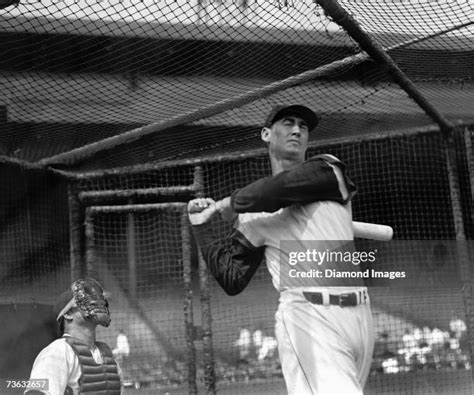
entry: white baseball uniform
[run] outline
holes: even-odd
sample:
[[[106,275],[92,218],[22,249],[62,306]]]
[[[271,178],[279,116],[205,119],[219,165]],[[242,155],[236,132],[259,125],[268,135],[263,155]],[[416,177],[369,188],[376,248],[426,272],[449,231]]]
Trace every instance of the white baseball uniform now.
[[[194,227],[195,236],[211,271],[226,292],[232,295],[241,292],[250,280],[264,256],[275,287],[280,293],[280,301],[276,317],[276,334],[280,359],[288,393],[297,395],[316,394],[361,394],[370,369],[374,342],[373,325],[367,290],[360,279],[347,279],[335,286],[329,286],[326,278],[312,278],[300,285],[282,276],[290,270],[288,259],[290,244],[285,244],[281,241],[295,241],[301,251],[317,242],[319,246],[333,246],[335,241],[347,242],[353,239],[352,220],[350,200],[355,192],[355,187],[345,174],[345,165],[331,155],[321,155],[277,175],[260,180],[234,193],[231,200],[234,211],[240,213],[232,235],[232,246],[229,251],[216,244],[207,226],[201,225]]]
[[[47,395],[60,395],[67,394],[76,395],[80,393],[80,383],[82,372],[79,358],[71,346],[67,343],[66,339],[72,336],[65,334],[60,338],[55,340],[42,350],[35,359],[30,376],[30,380],[39,379],[48,379],[48,388],[44,390],[40,390],[36,388],[32,388],[25,390],[25,395],[31,390],[39,391]],[[96,364],[102,366],[104,363],[104,358],[99,348],[95,346],[90,351],[93,359]],[[117,364],[117,370],[120,377],[122,377],[122,373],[120,368]]]

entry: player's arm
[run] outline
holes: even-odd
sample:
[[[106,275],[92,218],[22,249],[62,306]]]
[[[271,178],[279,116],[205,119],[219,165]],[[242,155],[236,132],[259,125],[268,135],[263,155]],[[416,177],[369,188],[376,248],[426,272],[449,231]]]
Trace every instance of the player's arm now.
[[[211,226],[209,222],[217,211],[214,202],[210,199],[196,199],[189,202],[188,209],[189,216],[195,238],[205,261],[210,271],[225,292],[230,295],[236,295],[244,290],[257,270],[264,256],[264,247],[255,247],[247,240],[243,234],[234,228],[230,234],[231,246],[224,245],[214,234]],[[194,212],[193,205],[194,205],[196,212]]]
[[[306,161],[289,170],[282,172],[275,176],[264,178],[234,192],[228,202],[235,213],[252,212],[273,212],[293,204],[307,204],[312,202],[329,200],[344,204],[348,202],[356,192],[356,187],[346,174],[346,166],[335,157],[328,155],[321,155]]]

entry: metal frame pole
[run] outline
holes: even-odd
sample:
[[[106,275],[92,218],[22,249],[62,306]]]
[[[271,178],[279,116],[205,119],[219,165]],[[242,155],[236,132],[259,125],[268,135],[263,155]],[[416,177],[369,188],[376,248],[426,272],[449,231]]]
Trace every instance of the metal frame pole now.
[[[202,335],[203,347],[204,377],[207,394],[216,394],[215,358],[214,357],[212,335],[212,324],[211,301],[209,281],[209,271],[200,251],[198,251],[199,279],[200,297],[202,313],[202,321],[203,337]],[[203,170],[201,166],[196,166],[194,169],[194,184],[196,188],[196,197],[204,197],[204,187]]]
[[[82,226],[84,219],[83,208],[78,197],[78,191],[73,180],[68,185],[69,215],[70,248],[71,282],[83,276],[85,272],[84,257],[84,251],[85,247],[84,242],[83,226]]]
[[[181,215],[181,231],[182,245],[183,267],[183,276],[185,297],[184,298],[184,307],[186,338],[187,347],[189,352],[187,356],[189,393],[192,395],[198,393],[196,381],[196,367],[197,363],[195,345],[194,347],[195,331],[193,315],[193,301],[192,278],[191,251],[191,241],[187,216],[186,208],[183,208]]]

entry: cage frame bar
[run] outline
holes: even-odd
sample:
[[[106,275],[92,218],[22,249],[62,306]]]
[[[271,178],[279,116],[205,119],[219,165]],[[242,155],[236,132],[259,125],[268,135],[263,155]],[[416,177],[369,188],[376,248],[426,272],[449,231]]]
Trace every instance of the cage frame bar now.
[[[201,309],[202,325],[203,359],[204,367],[204,377],[206,393],[210,395],[216,395],[216,386],[215,363],[213,343],[212,319],[210,285],[209,287],[210,276],[210,272],[199,248],[197,248],[198,262],[199,284]],[[194,171],[194,183],[196,187],[196,197],[205,197],[204,176],[203,168],[200,166],[195,166]]]
[[[120,167],[104,170],[96,170],[79,172],[57,169],[50,167],[51,171],[67,178],[79,180],[91,180],[109,176],[131,175],[140,173],[158,171],[180,166],[194,166],[220,162],[235,161],[262,156],[267,154],[266,148],[256,148],[258,149],[247,150],[243,153],[237,153],[209,155],[193,159],[179,159],[136,165]],[[415,136],[425,134],[440,133],[439,125],[433,124],[426,126],[402,129],[394,131],[388,131],[372,134],[309,142],[308,147],[309,149],[321,146],[328,147],[348,143],[356,143],[374,141],[398,137],[411,136]],[[466,126],[473,125],[460,120],[453,123],[457,126]]]
[[[86,269],[85,272],[85,276],[89,277],[98,278],[98,271],[94,263],[96,254],[95,253],[95,246],[94,215],[86,208],[84,217],[85,249],[85,265]]]
[[[85,207],[85,222],[86,244],[87,248],[86,255],[86,263],[88,275],[97,276],[98,272],[95,267],[94,262],[95,243],[94,240],[94,217],[99,214],[105,214],[118,213],[123,214],[138,213],[173,210],[180,212],[181,216],[181,226],[183,262],[183,279],[185,295],[183,308],[184,314],[186,341],[188,352],[186,356],[186,360],[188,371],[188,385],[189,393],[193,395],[197,394],[196,359],[196,349],[194,344],[193,303],[192,293],[191,262],[191,255],[190,251],[191,247],[189,227],[187,223],[187,204],[180,202],[175,202],[171,203],[138,204],[109,206],[89,206]],[[131,299],[133,303],[136,303],[135,299]]]
[[[93,221],[94,216],[100,213],[127,213],[127,216],[140,212],[147,212],[157,210],[177,210],[181,212],[182,222],[187,220],[186,203],[180,202],[143,204],[110,205],[98,206],[92,205],[101,198],[107,199],[126,198],[130,199],[134,197],[172,195],[176,193],[191,193],[194,189],[194,185],[189,186],[169,188],[143,188],[135,192],[130,190],[121,190],[93,191],[81,191],[76,182],[69,179],[68,188],[70,227],[71,231],[70,242],[71,268],[71,277],[75,280],[77,276],[90,275],[97,277],[99,274],[94,265],[94,255],[95,251]],[[194,344],[194,332],[192,298],[191,265],[189,225],[181,229],[183,240],[183,277],[185,297],[184,304],[184,315],[186,339],[188,351],[186,358],[188,373],[188,387],[190,394],[197,394],[196,359],[196,350]],[[131,304],[136,303],[136,299],[132,299]]]
[[[474,210],[474,153],[473,146],[474,132],[470,131],[468,127],[464,127],[463,139],[465,148],[467,163],[467,167],[469,174],[469,184],[471,200],[471,210]]]
[[[81,225],[85,222],[83,207],[77,195],[78,191],[74,182],[68,182],[68,200],[69,222],[69,236],[70,252],[71,282],[83,277],[85,271],[85,236]]]
[[[191,243],[191,238],[187,214],[187,206],[185,205],[182,210],[180,222],[182,243],[183,271],[183,277],[185,297],[184,307],[186,338],[187,348],[191,354],[187,360],[189,361],[188,366],[188,383],[189,393],[192,395],[198,394],[197,384],[196,349],[194,345],[195,333],[195,329],[193,315],[193,289],[192,280]]]
[[[452,135],[455,131],[450,131],[449,135],[443,135],[446,161],[446,168],[448,179],[449,190],[451,199],[451,208],[457,244],[457,253],[462,284],[462,295],[467,325],[467,331],[469,342],[469,348],[471,359],[474,359],[474,318],[472,314],[474,302],[473,297],[473,277],[471,267],[470,255],[465,233],[464,224],[464,218],[461,200],[461,194],[459,176],[459,164],[457,163],[455,141]],[[461,132],[460,137],[464,137],[464,129],[457,129],[456,131]],[[474,381],[474,370],[471,368],[471,377]]]
[[[129,274],[129,278],[128,280],[129,284],[130,296],[133,301],[137,300],[136,299],[136,265],[137,267],[136,258],[136,246],[135,223],[135,218],[134,213],[129,212],[131,213],[127,213],[127,253]],[[132,206],[134,204],[133,199],[130,199],[128,203]]]
[[[91,214],[104,213],[118,213],[127,212],[142,213],[152,211],[161,211],[167,209],[173,209],[177,211],[181,211],[188,206],[183,202],[165,202],[163,203],[148,203],[128,205],[129,204],[115,205],[91,206],[87,207]]]
[[[462,290],[465,312],[465,320],[467,324],[471,361],[474,359],[474,318],[473,314],[474,308],[474,299],[473,295],[474,291],[474,272],[470,263],[474,252],[467,242],[463,242],[461,246],[459,253],[461,256],[460,260],[462,265],[460,265],[461,270],[464,274],[464,285]],[[461,138],[466,157],[468,174],[468,186],[469,190],[467,191],[470,196],[471,224],[474,218],[472,218],[474,207],[474,153],[472,147],[473,134],[467,127],[460,130]],[[474,382],[474,373],[472,368],[471,371],[471,377]],[[465,234],[463,238],[467,239]]]
[[[182,186],[162,187],[148,188],[126,189],[118,189],[91,191],[82,191],[78,193],[78,198],[83,204],[94,205],[97,203],[107,201],[114,201],[124,199],[132,199],[155,198],[163,196],[173,196],[180,195],[189,196],[194,195],[196,188],[193,184],[189,186]]]

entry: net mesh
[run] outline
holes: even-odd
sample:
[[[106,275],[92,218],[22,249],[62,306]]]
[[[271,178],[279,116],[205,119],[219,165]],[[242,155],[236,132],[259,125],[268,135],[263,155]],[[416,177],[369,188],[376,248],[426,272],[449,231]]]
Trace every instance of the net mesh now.
[[[457,319],[467,322],[460,272],[461,263],[456,255],[456,246],[448,241],[455,238],[454,217],[451,207],[444,141],[438,132],[422,132],[312,146],[308,152],[309,156],[325,153],[331,153],[350,165],[350,175],[360,190],[353,202],[354,220],[388,224],[395,228],[395,240],[406,244],[397,244],[381,258],[380,270],[406,270],[413,283],[405,288],[375,285],[369,286],[374,314],[377,341],[367,393],[402,393],[407,390],[416,393],[467,393],[471,392],[469,344],[465,330],[456,338],[451,327]],[[231,393],[285,393],[274,335],[274,317],[279,295],[273,287],[266,266],[262,265],[247,289],[238,296],[228,297],[214,281],[210,281],[212,331],[217,389]],[[157,228],[137,221],[142,241],[139,247],[142,264],[137,264],[142,276],[155,285],[149,289],[137,279],[139,304],[154,306],[145,312],[145,316],[156,321],[167,337],[176,338],[178,331],[169,321],[175,318],[168,310],[172,304],[177,312],[184,295],[176,295],[174,302],[158,305],[157,298],[167,298],[156,284],[163,274],[163,288],[175,287],[177,283],[166,280],[176,268],[175,262],[179,260],[179,242],[171,253],[177,236],[170,230],[179,223],[178,218],[151,217]],[[270,173],[266,152],[261,150],[253,154],[200,161],[204,194],[220,200],[237,189]],[[83,190],[98,190],[114,188],[138,189],[146,186],[192,185],[195,163],[178,165],[119,172],[114,174],[82,173],[79,187]],[[125,267],[127,250],[123,234],[125,223],[95,221],[94,226],[97,243],[105,250],[120,257],[121,264],[114,258],[114,276],[128,281],[127,269],[119,273],[119,266]],[[225,243],[231,226],[217,218],[213,224],[217,237]],[[199,292],[194,283],[195,294],[194,324],[202,326],[201,307],[197,298]],[[197,362],[199,383],[205,381],[202,354],[198,352]],[[142,333],[136,340],[146,349],[153,339]],[[465,208],[470,205],[469,194],[465,194],[462,201]],[[131,325],[138,325],[134,317],[123,319]],[[466,227],[468,239],[472,239],[472,227]],[[460,146],[459,151],[463,162],[467,159]],[[114,238],[117,248],[106,244]],[[171,324],[173,333],[165,332]],[[179,341],[184,342],[182,329]],[[179,357],[167,356],[165,360]]]
[[[395,228],[395,239],[434,241],[413,259],[413,250],[406,251],[427,288],[404,291],[371,287],[377,343],[366,393],[468,394],[472,392],[469,346],[465,330],[457,339],[451,326],[455,319],[472,320],[458,280],[446,283],[446,267],[459,269],[461,262],[455,259],[451,266],[435,266],[425,257],[450,257],[450,246],[436,244],[436,240],[455,240],[455,222],[463,219],[467,238],[472,240],[472,130],[466,129],[466,138],[456,140],[462,212],[453,213],[444,142],[438,132],[430,132],[433,122],[392,79],[386,68],[370,60],[359,47],[316,3],[305,1],[122,1],[79,2],[25,1],[0,9],[0,82],[0,155],[8,158],[1,166],[1,278],[0,297],[4,305],[53,303],[55,296],[68,286],[71,276],[69,234],[74,224],[69,223],[67,185],[72,179],[79,191],[132,190],[193,184],[194,164],[199,159],[204,179],[203,193],[217,199],[271,172],[264,150],[249,152],[262,147],[259,135],[263,119],[274,104],[296,102],[311,106],[321,118],[317,132],[310,136],[310,155],[329,152],[349,164],[350,174],[360,189],[353,206],[355,220],[388,224]],[[185,289],[180,215],[172,210],[138,213],[131,208],[119,213],[98,213],[92,221],[95,265],[110,294],[113,318],[112,330],[101,330],[100,334],[113,348],[118,329],[124,330],[132,344],[129,358],[123,361],[127,383],[169,390],[187,390],[186,339],[183,305]],[[377,42],[379,42],[432,106],[453,123],[472,124],[474,111],[473,83],[473,3],[466,1],[449,2],[439,1],[387,1],[339,2]],[[229,298],[210,280],[213,343],[218,390],[230,393],[285,394],[273,333],[274,317],[278,296],[263,265],[244,294]],[[425,327],[446,341],[433,346],[430,352],[406,352],[430,337]],[[193,281],[195,336],[199,341],[202,322],[196,277]],[[199,386],[207,380],[201,341],[194,342],[198,350],[196,363]],[[136,282],[131,281],[129,224],[134,223]],[[224,238],[231,227],[216,220],[217,237]],[[190,196],[160,196],[158,202],[186,201]],[[67,173],[50,172],[34,163],[67,169]],[[11,344],[10,332],[0,337]],[[157,202],[150,196],[139,203]],[[194,249],[193,272],[198,271]],[[16,332],[27,325],[19,320]],[[22,374],[27,377],[32,360]]]
[[[429,124],[430,120],[391,80],[387,72],[372,61],[350,60],[336,67],[333,63],[360,53],[358,45],[313,2],[157,2],[141,1],[91,2],[25,2],[1,10],[2,28],[2,99],[7,111],[3,154],[33,161],[41,160],[150,124],[161,130],[127,145],[125,150],[105,143],[95,156],[82,147],[86,168],[99,168],[201,154],[205,152],[236,151],[254,146],[253,133],[260,127],[263,117],[274,103],[295,101],[308,104],[321,114],[322,123],[316,140]],[[363,28],[387,49],[402,70],[415,82],[422,93],[451,120],[472,120],[472,5],[468,2],[348,2],[340,2]],[[324,71],[314,77],[307,76],[293,86],[293,82],[284,83],[278,90],[254,96],[249,94],[267,86],[324,66]],[[60,160],[77,164],[81,160],[66,157]],[[173,127],[166,127],[171,119],[177,119]],[[104,160],[105,147],[110,148]]]
[[[130,380],[138,380],[143,385],[150,384],[164,386],[175,384],[184,385],[187,381],[185,328],[183,314],[185,291],[183,280],[183,261],[180,212],[171,208],[146,212],[135,212],[132,207],[127,211],[112,213],[99,211],[92,218],[94,233],[92,242],[94,246],[92,263],[108,292],[113,320],[111,326],[98,332],[98,336],[111,345],[115,345],[117,334],[121,331],[127,336],[131,351],[130,355],[124,355],[121,361],[124,377]]]
[[[469,346],[463,331],[459,339],[453,338],[450,328],[456,317],[467,323],[460,279],[448,280],[459,269],[460,261],[450,261],[450,248],[436,242],[455,239],[454,218],[451,208],[444,142],[438,132],[422,132],[317,145],[309,149],[309,156],[329,152],[349,164],[351,177],[360,189],[353,203],[354,220],[392,225],[397,240],[424,240],[429,244],[412,247],[408,244],[394,256],[395,265],[411,267],[425,286],[406,289],[370,287],[378,340],[366,393],[383,393],[411,391],[415,393],[467,393],[471,392]],[[127,381],[166,389],[179,388],[186,392],[187,370],[183,311],[184,291],[182,263],[181,215],[171,209],[137,214],[131,205],[120,212],[105,212],[94,215],[93,226],[94,265],[109,294],[113,320],[112,328],[99,330],[99,337],[113,346],[119,328],[127,334],[131,345],[130,356],[122,362]],[[67,208],[67,197],[64,179],[39,170],[21,170],[11,165],[8,174],[16,174],[17,187],[8,189],[3,205],[4,215],[10,214],[12,224],[4,230],[4,260],[1,297],[4,303],[19,302],[52,303],[55,295],[48,291],[61,285],[65,288],[69,280],[69,251]],[[264,264],[243,294],[235,297],[226,296],[214,281],[210,281],[212,331],[218,390],[233,393],[284,393],[284,385],[274,341],[273,324],[278,298]],[[192,185],[196,164],[179,164],[105,172],[83,173],[77,176],[78,191],[137,190],[144,188]],[[254,154],[202,161],[203,193],[218,199],[229,195],[232,191],[268,174],[270,170],[265,151],[260,150]],[[194,326],[202,326],[198,287],[194,281]],[[200,342],[196,342],[198,383],[205,381]],[[411,346],[414,350],[426,338],[439,340],[428,352],[405,351]],[[463,206],[469,211],[471,206],[468,180],[462,176]],[[229,225],[218,220],[214,223],[217,236],[224,241],[230,229]],[[27,194],[36,197],[22,203],[18,215],[14,214],[17,197]],[[459,143],[460,162],[468,166],[466,146]],[[131,277],[130,256],[132,249],[135,253],[136,275]],[[130,245],[130,226],[133,222],[135,246]],[[184,200],[188,197],[168,196],[157,200]],[[472,227],[466,226],[468,239],[472,239]],[[139,199],[138,203],[146,203],[148,197]],[[24,252],[35,259],[28,261]]]
[[[2,164],[2,178],[9,181],[2,185],[2,201],[1,205],[2,221],[1,242],[2,266],[1,273],[2,289],[1,293],[4,299],[14,303],[38,301],[44,303],[51,302],[56,295],[45,295],[43,290],[54,286],[57,282],[67,280],[70,276],[70,270],[67,264],[68,244],[68,223],[62,217],[68,210],[64,184],[60,179],[43,171],[28,171],[13,165]]]

